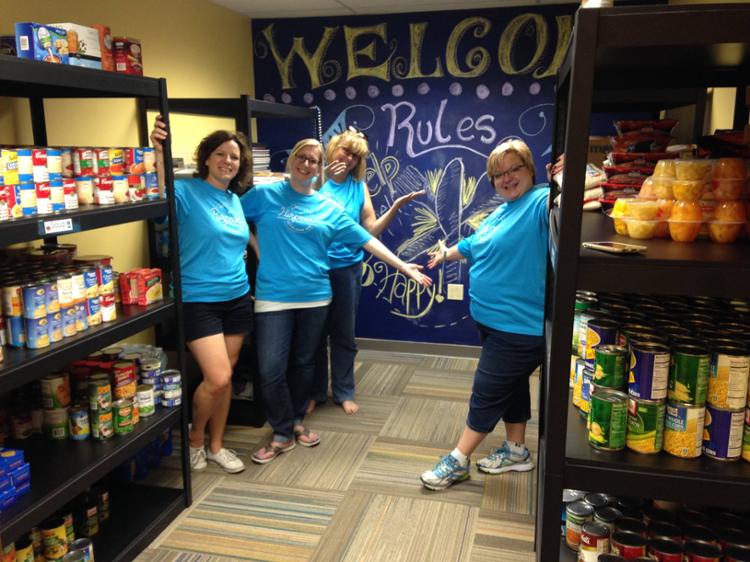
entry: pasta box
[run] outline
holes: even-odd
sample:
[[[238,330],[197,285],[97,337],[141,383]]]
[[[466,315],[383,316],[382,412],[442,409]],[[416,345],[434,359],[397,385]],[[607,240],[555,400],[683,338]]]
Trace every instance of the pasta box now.
[[[69,58],[68,65],[100,69],[102,68],[102,59],[98,32],[95,28],[73,23],[58,23],[50,24],[66,31],[67,35],[68,50]]]
[[[53,26],[30,22],[15,23],[16,52],[18,57],[34,60],[62,64],[68,64],[68,53],[67,34],[66,30]]]

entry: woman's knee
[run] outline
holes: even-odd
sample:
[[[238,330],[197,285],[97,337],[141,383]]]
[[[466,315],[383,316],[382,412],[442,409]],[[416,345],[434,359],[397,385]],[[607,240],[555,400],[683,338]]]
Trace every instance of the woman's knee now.
[[[214,397],[221,397],[230,387],[232,374],[231,370],[223,371],[220,372],[204,373],[203,384],[206,391]]]

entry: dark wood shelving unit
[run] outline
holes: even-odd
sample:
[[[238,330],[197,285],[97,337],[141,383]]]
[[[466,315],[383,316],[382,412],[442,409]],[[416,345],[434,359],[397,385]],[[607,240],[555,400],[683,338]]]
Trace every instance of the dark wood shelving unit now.
[[[248,139],[252,139],[252,119],[290,119],[299,120],[308,119],[312,120],[312,136],[317,137],[320,129],[319,112],[314,108],[258,100],[243,94],[236,98],[169,98],[169,112],[212,117],[234,118],[236,131],[243,133]],[[229,424],[261,427],[266,421],[265,414],[258,398],[260,394],[260,386],[255,365],[255,350],[250,346],[251,334],[244,341],[242,353],[236,369],[248,368],[251,373],[253,389],[253,400],[233,398],[230,407]],[[146,110],[159,110],[155,100],[144,99],[140,101],[140,133],[142,142],[147,144],[150,127],[147,118]],[[257,264],[254,254],[248,249],[247,271],[252,284],[254,280]],[[169,336],[164,341],[169,348]]]
[[[112,519],[121,523],[96,540],[98,560],[131,560],[192,501],[187,440],[187,407],[173,409],[158,408],[153,416],[142,418],[132,433],[103,441],[49,441],[38,436],[6,443],[22,450],[31,466],[31,490],[0,515],[0,536],[7,545],[102,478],[168,428],[179,426],[182,434],[181,459],[183,487],[179,489],[130,486],[134,491],[116,495],[128,509],[124,513],[114,504]],[[34,145],[47,145],[44,98],[130,98],[150,100],[168,120],[169,113],[165,79],[130,76],[91,69],[45,63],[0,55],[0,96],[28,98]],[[4,347],[4,360],[0,365],[0,392],[7,392],[95,351],[155,325],[175,322],[178,345],[178,369],[184,370],[181,294],[178,259],[172,259],[174,296],[146,307],[126,306],[118,308],[118,318],[41,349]],[[172,189],[171,148],[165,147],[167,199],[104,207],[86,206],[74,211],[0,222],[0,242],[2,246],[164,216],[170,217],[171,256],[178,256],[175,204]],[[50,221],[60,221],[53,230],[48,229]],[[183,405],[188,402],[183,388]]]
[[[569,366],[575,296],[576,290],[613,291],[652,294],[704,295],[747,298],[750,294],[750,248],[747,243],[723,245],[700,240],[689,245],[665,240],[641,241],[648,249],[644,256],[618,256],[580,249],[581,241],[625,240],[615,234],[607,216],[581,212],[591,112],[631,109],[664,109],[688,105],[692,98],[697,122],[704,109],[706,87],[736,87],[744,102],[744,88],[750,81],[750,5],[713,5],[641,6],[578,10],[569,51],[558,75],[554,154],[566,153],[566,164],[561,207],[553,211],[545,339],[547,346],[541,393],[540,444],[536,538],[537,560],[543,562],[576,560],[575,554],[562,544],[560,530],[561,493],[566,487],[727,507],[745,507],[750,493],[750,464],[743,462],[723,463],[704,458],[685,460],[666,455],[639,455],[628,451],[605,453],[589,448],[584,422],[570,403],[568,394]],[[747,110],[735,111],[735,127],[747,124]]]

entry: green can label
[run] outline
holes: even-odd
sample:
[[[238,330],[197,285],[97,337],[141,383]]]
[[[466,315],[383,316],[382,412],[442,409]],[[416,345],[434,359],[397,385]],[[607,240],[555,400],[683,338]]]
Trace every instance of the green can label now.
[[[126,434],[133,431],[133,404],[131,400],[127,399],[123,399],[113,403],[112,407],[113,415],[114,433],[118,435]]]
[[[625,447],[626,441],[627,411],[627,395],[621,392],[606,388],[598,388],[591,394],[591,409],[589,415],[589,444],[597,449],[610,450],[621,450]]]
[[[710,367],[710,356],[704,349],[694,346],[682,346],[674,350],[672,354],[668,386],[668,396],[671,401],[697,405],[702,405],[706,402]]]
[[[750,462],[750,408],[746,408],[746,412],[743,437],[742,454],[743,459]]]
[[[666,406],[664,401],[653,401],[630,398],[628,407],[627,436],[626,443],[628,448],[639,453],[648,454],[658,453],[662,449]]]
[[[599,345],[595,350],[595,362],[594,383],[603,387],[612,388],[620,390],[624,388],[626,383],[626,374],[628,363],[628,351],[625,347],[614,345]]]

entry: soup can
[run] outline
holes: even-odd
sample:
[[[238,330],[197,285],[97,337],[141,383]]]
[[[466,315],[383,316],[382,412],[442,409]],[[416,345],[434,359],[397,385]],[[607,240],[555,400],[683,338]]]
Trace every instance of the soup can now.
[[[581,535],[583,526],[587,521],[592,521],[594,513],[594,507],[582,501],[576,501],[569,504],[566,509],[566,530],[565,535],[566,545],[573,550],[578,550],[581,540]]]
[[[666,409],[663,449],[669,454],[683,458],[695,458],[700,456],[702,452],[704,422],[705,418],[705,407],[684,403],[668,402]]]
[[[137,387],[136,398],[140,415],[146,417],[153,415],[155,412],[154,387],[152,385],[142,384]]]
[[[703,454],[716,460],[735,461],[741,457],[742,449],[744,417],[744,409],[738,409],[734,410],[719,408],[709,404],[706,408],[705,421],[703,435]]]
[[[112,406],[113,412],[114,434],[122,435],[127,434],[133,431],[133,402],[129,399],[122,399],[114,402]]]
[[[653,540],[663,540],[675,542],[682,542],[683,538],[683,531],[678,525],[664,521],[656,521],[648,526],[648,535]]]
[[[47,520],[41,524],[41,532],[44,557],[49,560],[56,560],[61,559],[67,553],[68,549],[66,528],[64,519],[59,517]]]
[[[669,375],[669,387],[668,396],[671,401],[680,402],[701,406],[706,402],[711,358],[710,354],[703,348],[696,346],[689,346],[683,345],[673,349]]]
[[[647,537],[647,528],[645,524],[642,520],[631,517],[622,517],[615,520],[614,525],[614,530],[617,532],[624,532],[637,534],[644,537]]]
[[[649,557],[659,562],[682,562],[683,558],[683,548],[680,543],[670,540],[657,539],[649,542],[647,550]]]
[[[630,397],[628,403],[627,433],[626,444],[628,448],[639,453],[650,454],[658,453],[662,450],[666,405],[664,400],[644,400]]]
[[[70,551],[79,551],[83,553],[83,558],[84,562],[95,562],[93,544],[90,538],[85,537],[77,539],[70,544]]]
[[[56,373],[41,377],[40,382],[43,408],[48,409],[57,409],[66,407],[70,405],[71,399],[70,380],[67,374]]]
[[[57,409],[47,409],[43,410],[43,433],[47,439],[60,441],[68,439],[69,435],[68,408],[59,408]]]
[[[47,318],[48,331],[48,335],[50,343],[55,343],[60,341],[64,338],[63,331],[62,313],[58,310],[57,312],[49,314]]]
[[[94,439],[101,440],[105,440],[110,438],[114,435],[113,414],[111,409],[107,410],[99,410],[95,412],[92,412],[91,432]]]
[[[659,400],[665,398],[667,394],[670,360],[669,348],[664,344],[649,342],[642,343],[638,342],[631,346],[629,379],[628,384],[628,392],[632,397],[648,400]]]
[[[745,409],[745,419],[743,435],[742,456],[744,460],[750,462],[750,406]]]
[[[700,542],[690,542],[685,545],[684,552],[684,562],[721,562],[722,557],[722,553],[719,547],[711,544]]]
[[[600,554],[606,553],[610,553],[610,529],[605,525],[592,521],[587,521],[582,526],[578,560],[580,562],[597,562]]]
[[[26,337],[26,346],[32,349],[39,349],[50,346],[48,320],[46,316],[43,318],[34,319],[28,318],[24,318],[24,326]]]
[[[586,343],[585,341],[586,349],[584,357],[588,368],[595,369],[595,350],[598,345],[609,344],[616,344],[618,339],[618,323],[613,320],[605,318],[595,318],[588,321],[587,326]]]
[[[713,350],[711,357],[710,371],[707,400],[709,404],[722,408],[735,409],[745,407],[748,389],[748,380],[750,376],[750,355],[744,347],[734,346],[723,346]]]
[[[647,539],[637,534],[628,532],[615,532],[611,538],[611,543],[612,553],[620,555],[627,559],[641,557],[645,557],[647,553]]]
[[[35,562],[34,546],[32,542],[29,538],[22,538],[15,541],[15,546],[16,554],[13,562]]]
[[[104,410],[110,410],[112,403],[112,390],[108,374],[98,374],[92,376],[89,381],[89,407],[91,411]]]
[[[44,318],[48,315],[46,292],[43,283],[39,282],[34,282],[22,285],[23,316],[28,319],[39,319]]]
[[[64,178],[62,181],[63,192],[64,208],[66,210],[73,210],[77,209],[79,204],[76,181],[72,178]]]
[[[628,406],[626,393],[606,388],[596,388],[591,395],[591,410],[589,414],[589,444],[594,448],[611,451],[622,450],[625,446],[626,440],[627,414]]]

